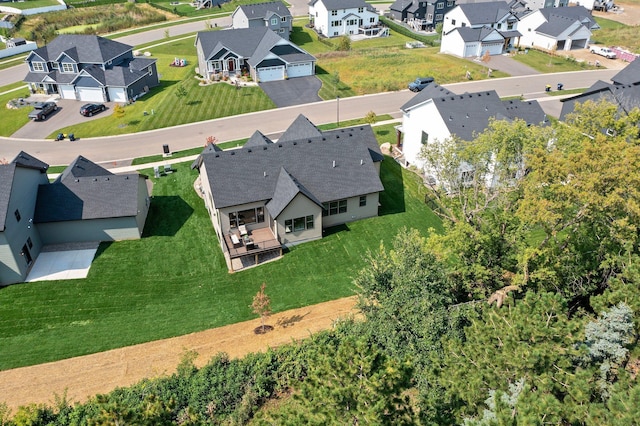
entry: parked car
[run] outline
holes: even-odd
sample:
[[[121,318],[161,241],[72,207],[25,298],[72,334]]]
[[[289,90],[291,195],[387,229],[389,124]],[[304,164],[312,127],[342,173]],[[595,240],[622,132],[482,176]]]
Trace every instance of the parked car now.
[[[106,106],[103,104],[84,104],[80,109],[80,114],[84,116],[92,116],[95,114],[103,111],[106,110]]]
[[[410,83],[409,83],[408,87],[411,91],[415,92],[419,92],[430,84],[434,82],[434,78],[432,77],[419,77],[414,81]]]
[[[612,50],[610,48],[597,46],[590,46],[590,49],[591,53],[597,54],[607,58],[610,59],[616,59],[616,53]]]
[[[27,116],[31,119],[35,121],[45,120],[50,114],[57,110],[57,104],[53,102],[37,102],[33,104],[34,110]]]

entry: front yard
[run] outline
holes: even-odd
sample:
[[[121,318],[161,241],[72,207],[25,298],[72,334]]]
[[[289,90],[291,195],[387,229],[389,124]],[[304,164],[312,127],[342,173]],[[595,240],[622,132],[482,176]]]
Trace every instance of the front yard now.
[[[402,169],[388,157],[382,164],[382,179],[386,190],[381,196],[380,216],[329,229],[324,239],[294,247],[280,260],[238,273],[229,274],[203,203],[192,188],[197,174],[186,164],[178,165],[176,173],[156,180],[151,208],[142,240],[101,244],[87,279],[29,283],[10,286],[0,290],[0,370],[46,362],[193,332],[253,318],[249,305],[262,282],[266,282],[274,312],[307,305],[354,294],[353,279],[358,270],[365,267],[364,256],[367,250],[375,250],[382,240],[388,244],[403,226],[425,230],[440,227],[439,221],[423,203],[425,189],[416,176]],[[394,130],[381,127],[376,130],[386,134]]]

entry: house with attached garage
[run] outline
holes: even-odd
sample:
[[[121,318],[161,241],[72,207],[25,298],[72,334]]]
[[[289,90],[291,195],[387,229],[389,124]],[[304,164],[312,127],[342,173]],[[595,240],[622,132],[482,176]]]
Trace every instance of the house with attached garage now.
[[[440,51],[462,57],[482,56],[486,53],[493,55],[502,54],[509,46],[517,45],[520,34],[517,29],[518,23],[517,15],[506,2],[502,1],[497,2],[473,3],[458,5],[445,15],[443,25],[441,47]]]
[[[198,73],[211,82],[221,76],[235,76],[245,72],[249,73],[252,79],[259,82],[282,80],[289,78],[314,75],[316,58],[311,55],[288,40],[284,39],[265,26],[253,28],[200,32],[196,36],[195,44],[198,58]]]
[[[531,12],[521,17],[518,28],[521,33],[520,42],[520,47],[536,47],[548,50],[567,51],[574,49],[583,49],[588,47],[592,31],[600,28],[588,9],[581,6],[574,6],[570,7],[546,7]]]
[[[232,28],[237,29],[244,28],[267,27],[278,34],[285,39],[289,40],[292,29],[293,18],[288,8],[280,1],[269,2],[243,5],[238,6],[232,14]]]
[[[159,79],[156,67],[156,59],[144,57],[134,57],[131,46],[94,35],[59,35],[47,45],[32,51],[25,59],[30,70],[24,79],[32,92],[58,96],[62,99],[69,99],[93,102],[128,102],[137,98],[159,84]]]
[[[322,132],[305,117],[300,114],[276,142],[256,131],[241,149],[222,151],[213,145],[208,146],[192,165],[200,174],[200,191],[230,271],[259,263],[266,258],[280,256],[284,247],[322,238],[324,229],[356,220],[377,216],[380,192],[384,190],[379,175],[382,156],[371,127],[367,125]]]
[[[309,4],[309,17],[310,25],[314,28],[317,33],[326,37],[334,37],[346,35],[367,34],[371,28],[376,28],[378,25],[378,13],[375,8],[367,3],[363,0],[312,0]]]
[[[424,30],[429,31],[433,31],[438,23],[442,23],[446,14],[455,7],[457,1],[451,0],[396,0],[389,8],[389,14],[396,20],[404,22],[416,31]]]
[[[22,151],[9,164],[0,164],[0,286],[24,281],[38,256],[46,245],[123,240],[141,238],[150,203],[146,177],[137,173],[116,175],[80,155],[51,183],[47,176],[48,164]]]
[[[403,113],[402,124],[398,129],[402,138],[399,148],[403,154],[405,166],[412,165],[422,170],[428,182],[433,185],[440,185],[437,177],[428,167],[421,155],[422,147],[429,144],[437,144],[453,137],[469,142],[486,129],[491,119],[504,120],[522,119],[533,126],[547,122],[546,115],[537,101],[524,101],[516,100],[502,101],[494,90],[473,93],[455,94],[438,85],[431,85],[415,96],[401,107]],[[461,174],[470,171],[462,169]]]

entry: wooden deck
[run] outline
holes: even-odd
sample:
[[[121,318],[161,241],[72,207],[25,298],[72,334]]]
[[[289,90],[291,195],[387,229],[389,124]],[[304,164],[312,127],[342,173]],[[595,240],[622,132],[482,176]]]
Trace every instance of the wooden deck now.
[[[230,270],[235,271],[262,263],[261,259],[270,260],[276,257],[282,256],[282,246],[268,227],[249,231],[249,237],[252,241],[253,245],[247,244],[236,230],[235,234],[241,242],[234,245],[229,234],[225,234],[224,238],[231,263]]]

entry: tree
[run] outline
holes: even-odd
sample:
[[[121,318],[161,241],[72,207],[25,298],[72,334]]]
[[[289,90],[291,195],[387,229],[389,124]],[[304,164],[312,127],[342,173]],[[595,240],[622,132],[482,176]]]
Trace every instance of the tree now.
[[[253,301],[251,306],[252,312],[260,316],[261,322],[262,333],[266,332],[265,331],[265,323],[271,313],[270,308],[270,298],[266,295],[265,291],[266,287],[266,283],[263,282],[258,293],[254,296]]]
[[[175,92],[176,97],[180,100],[184,101],[186,98],[188,93],[187,92],[182,83],[178,85]]]
[[[351,40],[349,36],[348,35],[344,35],[340,37],[339,36],[338,43],[336,49],[336,50],[341,51],[347,51],[351,50]]]
[[[120,104],[116,104],[114,107],[114,113],[113,113],[116,118],[120,119],[124,117],[126,113],[125,108]]]
[[[374,111],[370,111],[365,115],[364,120],[365,122],[369,124],[374,124],[376,121],[377,117]]]

